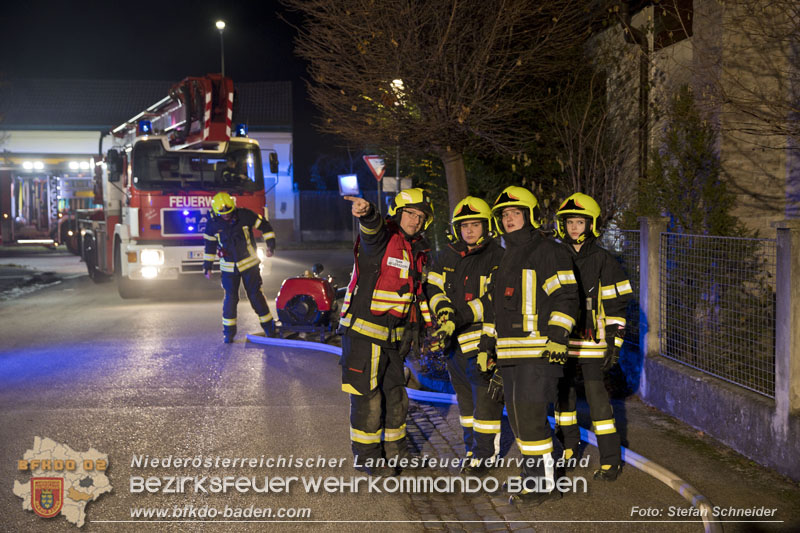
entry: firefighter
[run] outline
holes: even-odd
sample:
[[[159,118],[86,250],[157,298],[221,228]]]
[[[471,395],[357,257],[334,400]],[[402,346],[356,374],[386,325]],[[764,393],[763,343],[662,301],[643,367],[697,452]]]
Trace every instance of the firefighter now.
[[[264,332],[271,337],[276,335],[274,321],[262,289],[262,280],[259,268],[259,261],[253,229],[261,230],[267,246],[267,257],[273,256],[275,245],[275,234],[269,222],[261,216],[246,208],[236,208],[234,200],[228,193],[220,192],[212,198],[212,208],[214,215],[207,224],[204,232],[205,246],[203,269],[205,277],[209,280],[214,260],[219,256],[222,286],[225,292],[223,304],[223,331],[225,343],[232,343],[237,331],[237,307],[239,299],[239,287],[242,282],[252,307],[258,316]]]
[[[567,340],[578,315],[578,291],[569,253],[540,232],[538,200],[529,190],[518,186],[509,186],[499,195],[492,209],[498,231],[503,234],[506,247],[501,262],[491,281],[490,303],[484,299],[481,304],[488,316],[487,322],[495,324],[496,337],[482,336],[478,362],[483,371],[495,363],[501,367],[504,386],[504,394],[509,421],[525,461],[521,473],[522,490],[511,495],[510,502],[536,505],[561,496],[555,485],[552,435],[547,419],[547,407],[556,400],[558,379],[563,375],[563,365],[567,359]]]
[[[391,462],[410,458],[407,447],[406,426],[408,399],[405,388],[404,360],[411,342],[411,336],[419,324],[431,325],[431,317],[423,287],[423,272],[428,259],[429,245],[423,234],[432,222],[433,208],[429,195],[419,187],[402,190],[394,199],[385,220],[381,217],[374,206],[362,198],[345,196],[351,203],[352,214],[359,219],[360,234],[355,245],[355,264],[342,307],[340,325],[342,335],[342,390],[350,394],[350,437],[357,468],[371,475],[394,475],[397,471]]]
[[[556,232],[573,261],[581,303],[579,320],[569,339],[569,359],[559,386],[559,403],[555,415],[564,446],[564,458],[568,459],[578,454],[580,433],[577,421],[575,380],[578,364],[583,375],[587,400],[600,454],[601,467],[594,474],[594,478],[609,481],[615,481],[621,469],[621,445],[608,395],[602,375],[617,363],[624,336],[626,308],[632,296],[631,285],[620,265],[608,251],[596,244],[601,209],[594,199],[582,193],[575,193],[561,204],[556,216]]]
[[[483,328],[483,314],[479,307],[472,309],[467,306],[477,305],[487,291],[489,276],[497,268],[504,251],[491,235],[492,215],[490,206],[480,198],[468,196],[455,206],[451,222],[451,241],[438,256],[435,266],[427,277],[431,287],[430,303],[437,320],[454,339],[448,351],[447,368],[456,394],[468,461],[463,462],[462,474],[481,476],[489,471],[492,459],[498,454],[503,403],[489,394],[492,375],[479,369],[477,362],[478,348]],[[466,312],[457,310],[467,305]],[[496,389],[502,391],[502,385]]]

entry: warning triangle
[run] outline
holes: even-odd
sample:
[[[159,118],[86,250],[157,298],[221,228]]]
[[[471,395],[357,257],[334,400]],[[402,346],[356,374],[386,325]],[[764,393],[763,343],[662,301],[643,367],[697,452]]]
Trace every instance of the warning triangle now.
[[[368,167],[376,179],[376,180],[380,181],[384,175],[385,169],[385,165],[384,160],[382,157],[375,155],[367,155],[363,157]]]

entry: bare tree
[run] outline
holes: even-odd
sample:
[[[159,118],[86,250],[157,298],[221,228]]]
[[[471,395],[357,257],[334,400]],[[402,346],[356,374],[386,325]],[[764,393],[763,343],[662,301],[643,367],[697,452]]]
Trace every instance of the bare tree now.
[[[309,95],[325,116],[321,128],[356,143],[389,147],[398,145],[404,150],[435,154],[444,162],[450,208],[467,194],[463,154],[467,149],[513,153],[522,149],[532,128],[524,119],[547,98],[546,85],[565,68],[564,57],[588,38],[594,2],[511,0],[284,0],[285,5],[303,15],[304,21],[298,31],[297,52],[310,63]]]
[[[596,57],[594,63],[587,63],[584,68],[576,69],[559,89],[557,98],[547,114],[553,132],[557,138],[560,154],[559,163],[566,179],[561,181],[553,192],[561,199],[575,192],[582,192],[593,197],[601,207],[603,216],[599,224],[604,225],[623,209],[629,206],[636,191],[636,177],[635,160],[637,147],[628,134],[636,125],[636,115],[628,108],[610,103],[606,87],[614,85],[614,80],[609,80],[601,58]],[[619,86],[618,91],[626,90]]]

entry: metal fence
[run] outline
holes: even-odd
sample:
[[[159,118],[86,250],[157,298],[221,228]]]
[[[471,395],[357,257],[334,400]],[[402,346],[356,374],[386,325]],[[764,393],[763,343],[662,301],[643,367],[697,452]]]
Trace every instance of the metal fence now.
[[[751,239],[662,233],[660,244],[660,278],[661,354],[680,363],[770,397],[775,396],[775,305],[776,241],[772,239]]]
[[[336,191],[299,191],[299,225],[303,241],[336,241],[353,239],[353,218],[351,214],[351,204],[344,200]]]
[[[639,346],[639,325],[640,313],[639,308],[640,272],[640,232],[636,230],[629,230],[609,229],[604,232],[600,244],[614,255],[625,271],[632,286],[633,292],[633,297],[629,303],[627,311],[626,322],[625,342],[632,346]]]

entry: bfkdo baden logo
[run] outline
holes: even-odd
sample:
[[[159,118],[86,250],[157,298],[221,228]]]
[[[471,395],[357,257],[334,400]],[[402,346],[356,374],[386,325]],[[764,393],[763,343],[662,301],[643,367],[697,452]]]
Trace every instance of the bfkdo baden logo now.
[[[14,479],[13,493],[22,499],[23,510],[32,511],[42,518],[53,518],[63,514],[65,519],[79,527],[83,526],[86,516],[86,507],[89,502],[97,500],[101,495],[111,491],[112,487],[106,474],[109,465],[108,456],[93,448],[83,452],[76,451],[68,446],[56,442],[48,438],[41,438],[37,436],[34,440],[33,448],[26,451],[22,459],[17,461],[18,475],[31,475],[27,483]]]
[[[34,512],[38,515],[44,518],[51,518],[57,515],[61,510],[63,504],[64,490],[64,478],[38,477],[32,477],[30,481],[31,505]]]

